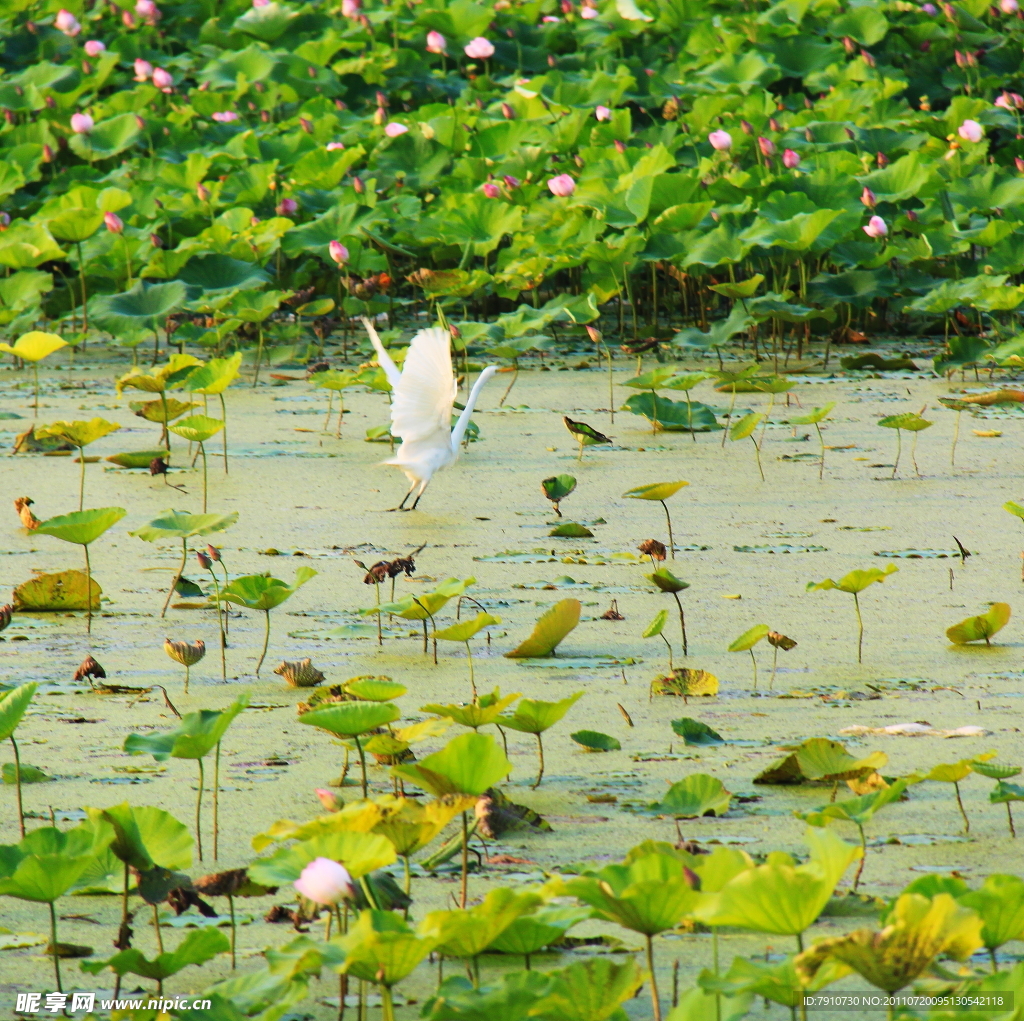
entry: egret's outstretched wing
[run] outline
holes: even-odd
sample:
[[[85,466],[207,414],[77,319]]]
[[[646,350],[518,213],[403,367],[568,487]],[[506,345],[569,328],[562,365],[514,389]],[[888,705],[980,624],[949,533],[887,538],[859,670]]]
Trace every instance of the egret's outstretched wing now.
[[[456,390],[456,383],[451,364],[449,332],[439,328],[430,328],[417,333],[414,337],[404,362],[401,377],[394,391],[392,409],[392,433],[407,442],[421,440],[442,432],[447,439],[451,428],[451,416]]]
[[[367,331],[376,352],[378,361],[383,370],[388,381],[393,389],[397,388],[401,377],[401,373],[383,346],[377,333],[371,321],[363,316],[362,322]]]

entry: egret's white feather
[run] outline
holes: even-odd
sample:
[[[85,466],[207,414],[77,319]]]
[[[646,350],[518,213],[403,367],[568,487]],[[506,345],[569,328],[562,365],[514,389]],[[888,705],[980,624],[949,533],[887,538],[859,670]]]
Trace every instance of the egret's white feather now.
[[[437,327],[418,332],[414,337],[405,359],[400,377],[394,388],[391,417],[393,434],[408,444],[442,433],[447,440],[451,432],[451,416],[456,394],[456,382],[452,368],[450,350],[450,333]]]
[[[377,355],[377,359],[392,389],[396,389],[401,378],[401,373],[383,345],[371,321],[363,316],[362,321]]]

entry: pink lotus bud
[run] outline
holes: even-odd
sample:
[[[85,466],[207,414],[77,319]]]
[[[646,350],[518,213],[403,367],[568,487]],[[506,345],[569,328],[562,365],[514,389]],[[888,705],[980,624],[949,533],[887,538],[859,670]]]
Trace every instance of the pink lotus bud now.
[[[136,58],[134,62],[135,81],[146,81],[153,73],[153,66],[147,61],[141,58]]]
[[[745,120],[740,120],[740,127],[743,132],[749,136],[754,134],[754,128],[749,122]]]
[[[308,119],[300,116],[299,122],[301,129],[308,134],[313,134],[313,123]]]
[[[315,903],[323,905],[333,905],[344,899],[350,899],[355,891],[351,875],[342,865],[332,859],[317,857],[302,870],[299,879],[295,880],[293,885],[299,894]]]
[[[339,266],[345,265],[349,258],[349,251],[339,240],[331,240],[328,247],[330,258]]]
[[[250,216],[250,226],[257,226],[261,221],[259,217],[255,216]]]
[[[560,8],[563,14],[566,15],[573,13],[574,8],[571,0],[561,0]]]
[[[211,118],[216,122],[221,123],[230,123],[239,120],[240,116],[236,111],[217,111],[211,114]]]
[[[43,146],[42,157],[44,162],[49,163],[53,161],[54,157],[54,153],[52,148],[48,144],[44,143]]]
[[[1014,161],[1016,168],[1020,173],[1024,173],[1024,158],[1018,157],[1014,157]]]
[[[547,15],[542,18],[542,23],[560,23],[562,19],[556,16],[551,15]]]
[[[966,141],[974,143],[980,142],[984,135],[984,129],[977,121],[970,119],[966,119],[961,125],[958,130],[959,136]]]
[[[487,59],[494,55],[495,50],[493,45],[490,41],[483,37],[474,37],[464,48],[465,54],[472,59]]]
[[[105,51],[106,47],[102,41],[96,40],[89,40],[84,45],[84,52],[90,57],[95,58]]]
[[[576,183],[569,174],[562,174],[548,180],[547,185],[552,194],[557,197],[567,197],[572,195],[575,191]]]
[[[888,228],[885,222],[880,216],[874,215],[870,219],[868,224],[861,229],[870,237],[875,239],[887,236],[888,232]]]
[[[276,207],[277,214],[281,216],[288,216],[292,215],[298,211],[298,204],[296,200],[291,198],[283,198]]]
[[[409,131],[409,127],[399,122],[392,121],[385,125],[384,132],[387,137],[391,138],[395,138]]]
[[[938,12],[938,8],[932,3],[927,2],[922,5],[922,11],[930,16],[935,16]]]
[[[994,100],[994,105],[1007,110],[1011,110],[1013,106],[1012,102],[1008,93],[1004,92]]]
[[[173,77],[169,72],[161,68],[154,68],[152,75],[152,81],[153,85],[162,91],[168,93],[172,91],[173,83]]]
[[[918,214],[913,210],[908,210],[905,215],[908,220],[912,222],[917,222],[919,219]]]
[[[1019,8],[1018,0],[1000,0],[999,9],[1005,14],[1013,14],[1017,12]]]
[[[481,189],[484,195],[489,198],[497,198],[501,196],[501,191],[498,185],[492,182],[487,182],[483,184]]]
[[[159,249],[163,247],[163,243],[160,237],[156,233],[151,233],[149,239],[151,245],[155,248]]]
[[[211,544],[207,544],[206,550],[211,559],[215,562],[222,562],[222,557],[219,548],[215,547]]]
[[[121,234],[124,229],[124,222],[114,213],[109,211],[104,214],[103,220],[106,227],[109,232],[117,234]]]
[[[136,22],[133,14],[127,10],[122,10],[121,17],[123,25],[128,29],[134,29],[136,26]]]
[[[599,12],[594,8],[590,6],[583,6],[580,11],[580,15],[583,19],[592,20],[599,17]]]
[[[53,23],[57,29],[68,37],[73,37],[77,35],[81,32],[81,26],[76,17],[70,12],[62,8],[58,12]]]
[[[365,186],[359,177],[354,177],[352,180],[352,186],[355,193],[360,195],[365,193]]]
[[[427,51],[435,54],[447,54],[447,42],[444,36],[439,32],[435,30],[428,31],[426,39],[426,47]]]
[[[77,134],[88,134],[93,130],[94,124],[93,118],[85,113],[74,113],[70,119],[70,125],[73,132]]]
[[[387,95],[383,91],[378,90],[375,97],[378,108],[386,108],[389,104]]]
[[[800,155],[795,151],[791,149],[785,149],[783,153],[782,161],[785,167],[789,169],[795,169],[800,165],[801,159]]]
[[[205,202],[209,201],[211,194],[208,188],[204,184],[200,183],[197,185],[196,192],[197,198],[201,201]]]
[[[615,139],[613,143],[616,150],[619,154],[624,154],[626,150],[625,143],[619,139]]]
[[[520,185],[520,180],[510,175],[504,175],[503,180],[506,186],[512,189],[518,188]]]
[[[331,141],[326,146],[326,151],[331,152],[341,150],[345,148],[343,143],[339,141]]]
[[[320,802],[326,811],[331,812],[335,812],[339,811],[343,804],[335,793],[328,789],[317,788],[315,792]]]
[[[590,339],[593,343],[598,344],[602,341],[603,337],[602,333],[596,328],[589,325],[585,325],[585,329]]]
[[[881,169],[889,165],[890,161],[884,153],[878,152],[876,154],[876,165]]]
[[[868,67],[874,68],[876,65],[876,60],[873,54],[867,50],[862,48],[860,51],[860,56]]]
[[[359,16],[361,8],[360,0],[342,0],[341,12],[344,17],[354,19]]]
[[[196,556],[198,564],[201,569],[207,570],[211,568],[212,564],[211,558],[204,551],[197,551]]]
[[[762,154],[766,157],[770,157],[776,154],[776,146],[773,141],[763,136],[758,136],[758,144]]]
[[[136,0],[134,7],[136,13],[148,22],[152,23],[160,18],[161,14],[154,0]]]
[[[873,209],[877,202],[875,194],[868,188],[864,187],[859,200],[868,208]]]
[[[732,138],[729,133],[720,129],[709,134],[708,139],[713,148],[717,151],[726,151],[730,149],[732,144]]]
[[[599,122],[611,120],[612,115],[612,110],[606,106],[600,105],[595,108],[595,117]]]
[[[777,120],[773,117],[769,119],[769,129],[774,132],[778,132],[781,131],[781,126]]]
[[[503,115],[506,120],[514,120],[516,116],[515,111],[507,102],[502,102],[501,107]]]
[[[1016,93],[1009,93],[1009,97],[1015,109],[1020,109],[1024,108],[1024,97]]]
[[[852,55],[856,50],[856,45],[854,40],[848,36],[843,36],[842,43],[846,53]]]

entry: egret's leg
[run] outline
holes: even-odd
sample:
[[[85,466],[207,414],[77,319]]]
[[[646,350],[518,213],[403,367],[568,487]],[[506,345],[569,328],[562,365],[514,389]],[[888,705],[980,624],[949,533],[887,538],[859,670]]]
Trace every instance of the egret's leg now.
[[[397,507],[388,509],[391,512],[408,509],[404,505],[417,487],[418,483],[414,482]]]
[[[421,482],[419,491],[413,504],[409,510],[415,510],[426,488],[429,483],[429,479],[428,479]]]

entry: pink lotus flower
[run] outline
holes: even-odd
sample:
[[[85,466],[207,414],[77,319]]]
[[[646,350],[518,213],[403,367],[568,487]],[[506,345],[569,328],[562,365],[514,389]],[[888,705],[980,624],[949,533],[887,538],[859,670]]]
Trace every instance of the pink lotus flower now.
[[[877,202],[875,194],[868,188],[864,187],[859,200],[868,208],[873,209]]]
[[[345,148],[343,143],[339,141],[332,141],[327,144],[326,149],[329,152],[340,150],[342,150]]]
[[[867,224],[861,229],[871,238],[875,239],[887,236],[888,232],[888,227],[884,220],[878,215],[873,215]]]
[[[1017,12],[1019,8],[1018,0],[1000,0],[1000,10],[1005,14],[1013,14]]]
[[[409,131],[409,127],[399,122],[391,121],[384,128],[385,135],[390,138],[395,138]]]
[[[103,41],[95,40],[89,40],[84,45],[85,53],[90,57],[94,58],[98,56],[107,49]]]
[[[145,122],[143,118],[139,114],[135,114],[134,116],[137,127],[142,131],[145,127]]]
[[[761,153],[766,157],[772,157],[776,152],[776,147],[773,141],[763,136],[758,136],[758,143]]]
[[[93,130],[94,124],[93,118],[85,113],[76,113],[71,116],[70,125],[73,132],[77,134],[88,134]]]
[[[122,10],[121,17],[123,25],[128,29],[134,29],[136,26],[134,15],[128,10]]]
[[[447,54],[447,42],[443,34],[435,30],[431,30],[427,35],[426,40],[426,48],[428,52],[439,54]]]
[[[958,130],[959,136],[966,141],[975,143],[980,142],[984,135],[984,129],[977,121],[970,119],[966,119],[961,125]]]
[[[152,73],[152,81],[153,85],[162,91],[168,93],[172,91],[173,83],[173,77],[169,72],[162,68],[155,68]]]
[[[930,3],[924,3],[921,8],[923,12],[931,16],[932,16],[938,13],[938,8],[934,4]]]
[[[608,121],[612,118],[612,110],[606,106],[600,105],[595,108],[595,117],[599,122]]]
[[[147,61],[141,58],[136,58],[134,64],[135,80],[140,82],[145,81],[153,74],[153,66]]]
[[[497,198],[501,196],[501,191],[498,185],[492,182],[487,182],[483,184],[481,189],[484,195],[489,198]]]
[[[77,35],[81,32],[81,26],[76,17],[70,12],[63,8],[58,11],[54,21],[54,26],[61,32],[69,37],[73,37]]]
[[[339,811],[343,804],[335,793],[329,789],[321,788],[316,788],[315,793],[325,810],[331,812],[335,812]]]
[[[211,118],[216,122],[221,123],[231,123],[238,120],[240,116],[236,111],[218,111],[211,114]]]
[[[511,175],[504,175],[503,180],[507,187],[511,189],[518,188],[520,185],[520,180]]]
[[[160,19],[161,14],[154,0],[136,0],[134,7],[136,13],[140,15],[143,19],[150,23]]]
[[[352,898],[355,890],[351,874],[339,863],[327,858],[317,857],[305,867],[293,885],[299,894],[315,903],[323,905],[333,905],[344,899]]]
[[[1013,107],[1008,93],[1004,92],[994,100],[994,105],[996,106],[1010,111]]]
[[[45,143],[44,142],[42,152],[43,162],[49,163],[53,161],[54,157],[54,153],[52,147]]]
[[[501,106],[503,117],[507,120],[513,120],[517,117],[515,111],[509,103],[503,102]]]
[[[566,197],[571,196],[574,192],[577,184],[569,174],[562,174],[548,180],[547,185],[552,194],[557,197]]]
[[[330,257],[339,267],[349,260],[349,250],[340,241],[331,240],[328,247]]]
[[[252,4],[253,8],[261,8],[269,5],[270,0],[252,0]]]
[[[709,134],[708,139],[713,148],[717,151],[726,151],[730,149],[732,144],[732,138],[729,133],[720,129]]]
[[[352,19],[356,18],[360,15],[361,7],[360,0],[343,0],[341,9],[343,16]]]
[[[472,59],[487,59],[494,55],[495,50],[493,45],[490,41],[483,37],[474,37],[464,48],[465,54]]]
[[[556,16],[551,15],[547,15],[542,18],[542,23],[560,23],[562,19]]]
[[[114,213],[109,211],[104,214],[103,221],[106,228],[110,233],[121,234],[124,229],[124,222]]]
[[[297,201],[291,198],[283,198],[277,206],[276,209],[277,214],[281,216],[289,216],[297,212],[299,207]]]
[[[599,17],[599,12],[594,8],[590,6],[585,6],[580,10],[580,15],[583,19],[592,20]]]

